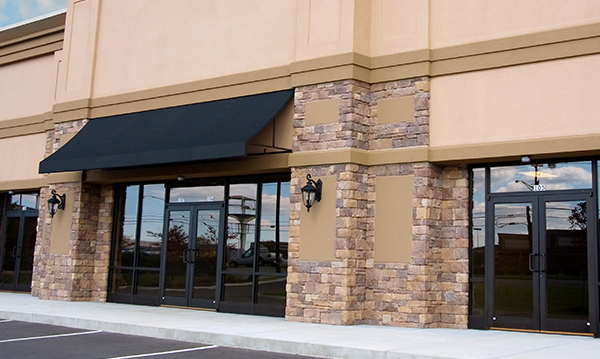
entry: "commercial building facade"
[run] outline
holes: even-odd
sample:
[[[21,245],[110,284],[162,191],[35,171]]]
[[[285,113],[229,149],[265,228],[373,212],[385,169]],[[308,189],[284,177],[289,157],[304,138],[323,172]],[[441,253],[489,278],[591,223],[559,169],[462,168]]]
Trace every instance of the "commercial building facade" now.
[[[0,162],[5,169],[0,175],[2,243],[0,290],[28,290],[41,299],[107,301],[200,308],[239,313],[285,316],[286,320],[333,324],[365,324],[415,327],[492,328],[599,335],[598,258],[598,167],[600,125],[596,87],[600,70],[600,4],[593,0],[561,1],[349,0],[159,1],[72,0],[66,11],[0,31]],[[322,198],[308,212],[300,200],[309,175],[322,181]],[[64,196],[64,207],[50,216],[47,203],[54,195]]]

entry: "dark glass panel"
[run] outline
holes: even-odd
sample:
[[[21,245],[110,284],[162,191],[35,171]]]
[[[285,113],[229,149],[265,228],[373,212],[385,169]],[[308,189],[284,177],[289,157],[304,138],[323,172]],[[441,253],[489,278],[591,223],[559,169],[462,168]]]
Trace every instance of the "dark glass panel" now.
[[[32,280],[33,260],[37,229],[37,217],[25,217],[24,229],[22,243],[19,276],[17,284],[26,285],[30,285]]]
[[[133,270],[113,269],[111,291],[112,293],[127,294],[132,294],[132,290]]]
[[[587,320],[588,316],[588,282],[587,249],[587,217],[586,202],[546,202],[546,265],[547,274],[546,278],[547,288],[547,314],[549,319],[562,319]]]
[[[471,296],[470,300],[471,308],[471,315],[480,316],[485,315],[485,282],[470,282],[471,288],[470,294]]]
[[[516,203],[512,204],[495,204],[494,228],[495,264],[495,316],[522,317],[533,318],[533,275],[529,268],[530,253],[532,253],[532,205],[528,203]]]
[[[186,210],[181,211],[169,211],[169,227],[167,249],[165,284],[165,296],[181,297],[185,297],[187,262],[189,247],[190,211]]]
[[[156,184],[152,185],[145,185],[143,188],[142,213],[141,220],[141,226],[139,246],[139,257],[137,267],[150,267],[159,268],[161,256],[163,224],[165,205],[165,188],[163,184]]]
[[[236,184],[230,185],[230,191],[228,203],[228,230],[226,252],[226,267],[249,272],[253,270],[254,256],[254,248],[256,217],[256,199],[257,185],[253,183],[249,184]],[[268,252],[266,249],[261,249],[261,257],[259,257],[259,265],[265,265]]]
[[[494,167],[490,168],[491,182],[491,192],[518,192],[579,189],[592,188],[592,180],[591,161],[581,161],[579,162],[553,163],[533,164],[527,164],[516,166]]]
[[[481,168],[477,168],[472,170],[473,182],[472,205],[471,221],[472,219],[471,228],[472,241],[471,248],[471,277],[485,277],[485,189],[485,169]]]
[[[140,186],[135,186],[128,186],[125,191],[125,204],[123,216],[123,223],[119,234],[115,243],[116,246],[113,266],[134,266],[134,255],[136,247],[136,237],[138,213],[138,203]]]
[[[159,295],[159,271],[140,271],[142,270],[136,272],[137,276],[136,294],[141,295],[155,296],[158,297]]]
[[[16,260],[17,244],[19,232],[20,218],[7,217],[6,220],[6,234],[3,251],[2,272],[1,283],[7,285],[14,285],[14,280]]]
[[[214,300],[215,298],[217,263],[217,251],[218,247],[220,211],[216,210],[198,210],[196,242],[195,247],[193,293],[193,298]]]
[[[258,289],[257,304],[266,305],[277,307],[285,307],[286,301],[286,277],[274,276],[258,276]]]
[[[224,300],[229,302],[233,302],[252,303],[252,275],[224,275]]]

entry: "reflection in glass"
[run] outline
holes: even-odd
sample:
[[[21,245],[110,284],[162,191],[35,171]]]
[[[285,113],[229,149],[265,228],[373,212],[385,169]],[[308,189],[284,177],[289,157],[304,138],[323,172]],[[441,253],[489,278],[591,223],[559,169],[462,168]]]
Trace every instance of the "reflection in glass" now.
[[[286,278],[279,276],[260,276],[258,279],[258,293],[257,302],[258,304],[274,306],[281,307],[285,307],[286,299]]]
[[[116,293],[127,294],[132,294],[132,287],[133,271],[129,270],[115,269],[112,276],[112,292]]]
[[[226,251],[226,265],[230,268],[237,268],[237,270],[252,271],[254,262],[254,248],[256,217],[256,197],[257,185],[253,183],[249,184],[231,184],[228,205],[228,231]],[[259,266],[266,264],[268,252],[267,248],[261,248],[259,254]]]
[[[494,208],[494,234],[495,256],[495,316],[503,316],[533,318],[533,274],[530,270],[530,253],[532,253],[532,203],[513,203],[511,204],[496,204]]]
[[[169,211],[169,219],[166,267],[165,284],[165,296],[185,297],[187,260],[184,256],[187,256],[189,247],[190,212],[185,210],[180,211]]]
[[[16,257],[17,245],[19,230],[20,218],[8,217],[6,220],[6,232],[3,255],[2,268],[1,284],[12,285],[14,282],[15,276]]]
[[[164,185],[159,184],[153,185],[145,185],[143,188],[142,213],[141,220],[141,226],[139,246],[139,252],[138,267],[147,267],[160,268],[160,258],[162,246],[162,231],[165,203],[164,197],[165,191]]]
[[[472,228],[472,247],[471,252],[472,264],[471,273],[473,277],[484,277],[485,273],[485,187],[485,169],[482,168],[473,169],[472,177],[473,175],[472,213],[471,217],[472,221],[471,230]]]
[[[591,161],[582,161],[578,162],[552,163],[528,164],[516,166],[491,167],[490,171],[491,192],[516,192],[541,191],[592,188],[592,182]]]
[[[34,193],[32,194],[14,194],[10,195],[10,201],[9,210],[38,210],[38,198],[39,198],[38,194]]]
[[[16,284],[29,286],[31,284],[32,276],[33,264],[34,250],[37,231],[37,217],[25,217],[24,229],[22,241],[18,280]]]
[[[205,202],[224,201],[224,186],[220,185],[215,186],[182,187],[170,188],[169,202],[172,203]]]
[[[586,202],[546,202],[546,237],[547,303],[548,318],[559,319],[572,319],[587,320],[588,314],[587,227],[587,215]]]
[[[469,300],[470,306],[470,315],[483,316],[485,313],[485,233],[485,200],[486,196],[485,189],[485,168],[473,168],[472,173],[471,230],[470,267],[470,296]]]
[[[252,275],[224,275],[224,300],[226,301],[235,302],[252,303]]]
[[[470,300],[471,310],[470,314],[476,316],[481,316],[485,315],[485,282],[472,282],[470,292]]]
[[[265,183],[262,187],[261,215],[260,238],[261,249],[266,248],[269,254],[266,262],[267,266],[259,268],[260,272],[287,273],[289,228],[289,183],[274,182],[276,183]]]
[[[217,261],[217,253],[219,238],[219,223],[220,211],[216,210],[200,210],[198,213],[194,265],[194,280],[193,297],[202,299],[215,300]]]
[[[159,294],[159,271],[145,271],[141,270],[136,272],[137,273],[137,277],[136,294],[143,295],[153,296],[157,297]]]
[[[114,265],[117,266],[133,266],[136,243],[137,218],[138,216],[138,203],[140,186],[128,186],[125,191],[125,205],[123,217],[123,223],[121,228],[121,232],[116,242]]]

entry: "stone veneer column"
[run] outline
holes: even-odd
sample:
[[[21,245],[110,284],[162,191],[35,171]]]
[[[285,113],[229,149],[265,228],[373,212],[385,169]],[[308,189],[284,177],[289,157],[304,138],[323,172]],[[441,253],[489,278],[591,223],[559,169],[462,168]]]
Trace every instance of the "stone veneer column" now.
[[[78,182],[56,184],[41,190],[38,229],[34,254],[34,269],[32,281],[32,295],[45,299],[76,301],[88,300],[95,301],[106,301],[113,206],[113,187],[109,185],[100,185]],[[69,251],[67,255],[50,254],[50,247],[52,228],[52,219],[48,216],[46,203],[53,188],[59,193],[69,192],[73,194],[67,198],[73,205]],[[75,133],[82,128],[86,121],[76,121],[56,125],[55,130],[48,133],[48,137],[46,151],[48,155],[57,149],[62,134]]]
[[[379,176],[413,175],[413,233],[411,263],[374,263],[372,259],[367,261],[367,299],[363,323],[422,328],[433,327],[466,328],[468,303],[468,173],[465,167],[440,167],[427,163],[378,166],[370,167],[370,192],[369,203],[370,213],[374,206],[375,198],[375,179]],[[371,229],[376,219],[371,217],[368,234],[369,246],[374,244],[374,233]]]
[[[369,167],[352,164],[340,164],[292,169],[291,194],[292,209],[291,216],[288,279],[288,296],[286,318],[290,320],[337,324],[361,323],[416,327],[441,327],[466,328],[468,300],[468,189],[467,170],[463,167],[441,167],[428,163],[394,164]],[[294,128],[294,152],[343,148],[357,148],[376,151],[429,145],[429,78],[417,78],[371,85],[353,81],[343,81],[300,88],[296,89]],[[376,219],[375,198],[376,178],[382,176],[400,176],[413,175],[413,204],[412,253],[410,263],[375,263],[373,258],[374,238],[374,227]],[[335,260],[323,262],[299,261],[300,231],[300,192],[306,173],[311,173],[314,177],[335,175],[337,180]],[[340,98],[340,115],[337,122],[313,126],[304,126],[305,103],[332,98]],[[409,96],[414,103],[414,121],[378,122],[379,100],[391,99]]]
[[[365,294],[365,220],[367,212],[367,180],[366,167],[353,164],[339,164],[330,166],[320,166],[292,169],[291,198],[292,203],[288,271],[288,292],[286,318],[290,320],[332,324],[352,324],[362,319],[363,305]],[[370,111],[369,102],[370,98],[369,85],[356,81],[350,80],[306,87],[296,89],[294,124],[294,152],[340,148],[356,148],[367,149]],[[300,188],[305,185],[305,176],[309,173],[315,178],[334,174],[336,178],[336,212],[334,261],[299,261],[300,244],[299,231],[300,212],[303,208],[300,202]],[[325,99],[340,99],[339,116],[336,122],[305,127],[305,107],[306,103]]]

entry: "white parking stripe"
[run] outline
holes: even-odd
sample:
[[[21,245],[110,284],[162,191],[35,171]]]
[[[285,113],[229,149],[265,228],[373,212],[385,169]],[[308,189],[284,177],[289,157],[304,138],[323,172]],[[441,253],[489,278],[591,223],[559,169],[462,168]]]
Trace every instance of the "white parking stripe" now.
[[[20,338],[1,340],[0,339],[0,343],[14,342],[31,340],[44,339],[51,338],[55,338],[71,336],[76,336],[80,335],[93,334],[103,332],[98,330],[96,331],[83,332],[71,333],[63,334],[51,335],[34,337]]]
[[[0,320],[0,323],[12,322],[12,320]]]
[[[161,352],[150,353],[144,354],[125,356],[120,357],[106,358],[107,359],[127,359],[138,358],[155,356],[172,354],[188,352],[216,348],[219,346],[208,346],[192,348],[177,350]]]

